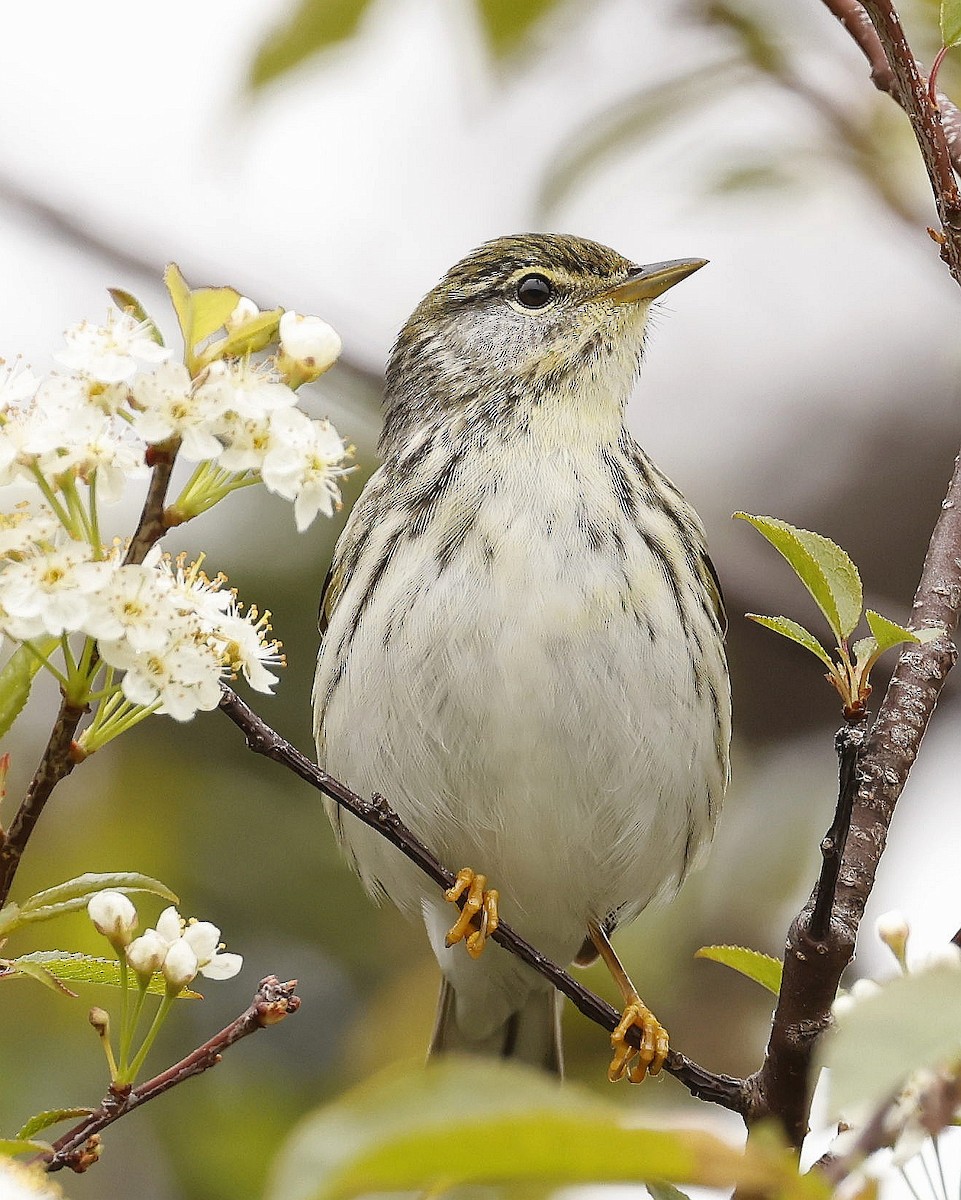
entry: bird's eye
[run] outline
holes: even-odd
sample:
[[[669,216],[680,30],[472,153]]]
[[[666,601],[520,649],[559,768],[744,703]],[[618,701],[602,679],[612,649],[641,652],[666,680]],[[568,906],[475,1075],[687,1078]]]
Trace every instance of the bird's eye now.
[[[517,285],[517,299],[524,307],[532,309],[540,309],[547,305],[554,297],[554,286],[544,275],[536,273],[532,273],[524,276]]]

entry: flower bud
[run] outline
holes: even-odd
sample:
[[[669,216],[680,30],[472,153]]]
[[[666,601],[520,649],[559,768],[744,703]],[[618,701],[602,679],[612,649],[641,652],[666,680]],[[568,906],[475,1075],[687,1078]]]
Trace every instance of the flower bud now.
[[[87,905],[87,912],[99,933],[105,936],[118,951],[130,943],[132,932],[137,927],[137,914],[134,906],[127,896],[120,892],[108,889],[99,892],[92,896]]]
[[[241,296],[238,302],[225,323],[228,331],[232,331],[260,315],[260,311],[256,303],[247,297]]]
[[[903,971],[907,971],[906,960],[906,948],[910,932],[910,928],[904,914],[899,910],[891,910],[878,917],[876,924],[876,931],[879,938],[889,949],[897,960]]]
[[[89,1022],[101,1038],[109,1037],[110,1019],[108,1013],[102,1008],[96,1006],[90,1009],[88,1016]]]
[[[295,388],[306,382],[312,382],[332,366],[340,354],[342,346],[341,338],[329,324],[318,317],[301,315],[287,310],[280,319],[279,327],[281,352],[277,362],[278,368],[291,387]]]
[[[162,969],[167,985],[168,993],[177,994],[195,978],[198,971],[198,961],[195,952],[184,938],[178,938],[167,950]]]
[[[129,965],[140,977],[148,977],[163,967],[167,951],[168,943],[153,929],[148,929],[145,933],[131,942],[126,949],[126,956]]]

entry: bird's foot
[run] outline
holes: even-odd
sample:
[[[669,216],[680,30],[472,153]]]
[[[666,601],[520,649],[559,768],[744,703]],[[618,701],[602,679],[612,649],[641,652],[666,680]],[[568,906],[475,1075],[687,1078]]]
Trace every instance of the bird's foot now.
[[[455,904],[467,893],[458,918],[446,935],[445,944],[450,947],[462,940],[466,941],[467,950],[472,958],[479,958],[485,947],[487,939],[499,925],[498,906],[498,890],[486,888],[486,876],[476,873],[472,868],[463,868],[457,874],[455,884],[445,891],[445,898]]]
[[[616,1082],[626,1076],[631,1083],[641,1083],[647,1075],[657,1075],[665,1063],[669,1049],[668,1033],[635,993],[623,1012],[621,1020],[611,1036],[613,1056],[608,1072],[609,1081]],[[642,1033],[640,1048],[636,1047],[627,1040],[627,1031],[635,1025]]]

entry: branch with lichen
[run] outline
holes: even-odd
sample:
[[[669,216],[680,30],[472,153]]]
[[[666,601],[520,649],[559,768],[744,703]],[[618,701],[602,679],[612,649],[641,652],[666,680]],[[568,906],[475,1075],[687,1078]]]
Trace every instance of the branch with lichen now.
[[[186,1057],[153,1078],[135,1087],[111,1087],[100,1106],[52,1144],[51,1151],[33,1160],[50,1173],[66,1168],[78,1173],[86,1171],[100,1156],[102,1131],[119,1119],[188,1079],[203,1073],[220,1062],[224,1052],[237,1042],[253,1033],[272,1026],[298,1011],[301,1001],[295,993],[296,981],[281,982],[273,975],[261,980],[258,990],[247,1009],[220,1031]]]

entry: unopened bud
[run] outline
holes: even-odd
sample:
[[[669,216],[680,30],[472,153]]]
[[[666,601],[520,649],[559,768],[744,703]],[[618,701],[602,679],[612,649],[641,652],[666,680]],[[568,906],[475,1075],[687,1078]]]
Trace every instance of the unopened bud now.
[[[226,327],[230,332],[260,315],[260,311],[257,305],[247,297],[242,296],[226,321]]]
[[[166,980],[168,993],[177,994],[196,977],[198,970],[198,957],[187,941],[181,937],[172,944],[167,951],[162,968],[163,974]]]
[[[876,931],[879,938],[890,950],[898,962],[903,972],[907,972],[906,955],[906,950],[910,932],[910,928],[906,918],[900,910],[891,910],[878,917],[876,924]]]
[[[333,328],[319,317],[302,315],[292,311],[286,311],[279,322],[280,352],[277,361],[277,367],[292,389],[315,380],[333,365],[340,354],[342,347],[341,338]]]
[[[120,892],[108,889],[99,892],[92,896],[87,906],[88,913],[97,930],[106,937],[116,949],[120,950],[130,942],[133,930],[137,927],[137,914],[134,906],[127,896]]]
[[[162,968],[166,954],[168,944],[154,929],[150,929],[130,943],[126,949],[127,962],[141,979],[148,978],[154,973]]]
[[[95,1006],[91,1008],[88,1017],[89,1022],[93,1027],[101,1038],[109,1038],[110,1020],[109,1015],[104,1009]]]

